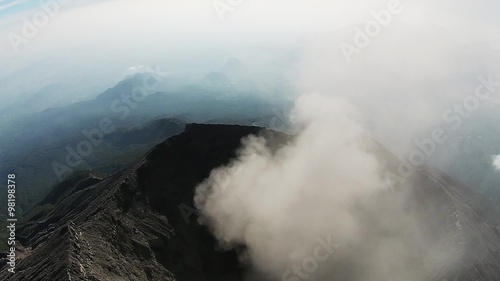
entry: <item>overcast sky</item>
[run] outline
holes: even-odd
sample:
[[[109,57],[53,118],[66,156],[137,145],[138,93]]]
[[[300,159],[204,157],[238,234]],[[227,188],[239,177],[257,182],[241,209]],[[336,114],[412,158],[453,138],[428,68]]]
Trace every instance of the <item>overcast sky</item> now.
[[[362,24],[372,19],[371,13],[386,8],[390,0],[251,0],[221,0],[217,3],[241,3],[223,14],[224,21],[214,7],[215,0],[152,0],[136,1],[132,0],[110,1],[65,0],[60,3],[53,0],[34,1],[28,0],[1,0],[0,6],[0,80],[5,85],[0,95],[6,97],[35,89],[45,83],[70,80],[74,77],[87,76],[97,81],[101,76],[103,88],[119,78],[126,69],[135,65],[144,65],[172,56],[178,58],[183,51],[186,57],[210,57],[209,52],[216,50],[223,52],[242,49],[241,46],[271,44],[271,39],[286,46],[285,40],[275,34],[296,33],[310,34],[340,30],[352,31],[351,24]],[[403,23],[417,26],[428,24],[437,25],[447,28],[447,33],[460,43],[484,44],[500,49],[499,21],[497,15],[500,10],[500,2],[492,0],[469,1],[461,0],[429,1],[414,1],[402,0],[403,12],[394,17],[394,25]],[[21,30],[38,15],[44,12],[42,2],[49,6],[58,3],[59,11],[50,16],[47,24],[39,28],[31,38],[25,38]],[[17,78],[30,76],[30,90],[25,83],[18,83]],[[13,36],[21,36],[25,42],[13,46]],[[90,81],[79,81],[84,86]],[[116,75],[105,78],[110,72]]]
[[[206,34],[213,32],[278,31],[321,31],[337,29],[350,24],[364,22],[371,18],[371,12],[385,8],[390,1],[386,0],[337,0],[333,1],[323,0],[302,1],[298,0],[244,0],[231,11],[225,13],[223,22],[219,17],[212,0],[155,0],[135,1],[131,0],[113,1],[96,1],[66,0],[67,4],[59,4],[63,11],[55,14],[33,39],[21,48],[19,55],[26,56],[28,52],[38,53],[48,49],[64,47],[70,45],[108,45],[112,40],[116,43],[129,42],[131,37],[159,44],[168,42],[168,33],[191,32],[197,31]],[[491,0],[467,1],[414,1],[402,0],[401,4],[406,11],[397,16],[397,20],[422,23],[426,22],[442,25],[460,32],[460,36],[473,37],[477,40],[494,41],[499,22],[497,16],[500,9],[500,2]],[[7,37],[8,32],[21,33],[24,16],[30,21],[37,11],[43,11],[40,3],[56,3],[55,0],[34,1],[28,0],[2,0],[0,4],[1,58],[14,56]]]

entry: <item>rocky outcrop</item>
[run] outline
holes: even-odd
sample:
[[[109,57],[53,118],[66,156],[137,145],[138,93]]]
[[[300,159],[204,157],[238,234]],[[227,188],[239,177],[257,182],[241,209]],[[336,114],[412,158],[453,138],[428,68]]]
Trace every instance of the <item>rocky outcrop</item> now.
[[[207,177],[212,169],[227,163],[234,157],[243,137],[252,134],[259,134],[269,139],[272,147],[276,148],[289,140],[288,136],[254,127],[219,125],[204,125],[192,124],[187,126],[185,131],[158,145],[140,160],[126,169],[105,178],[89,173],[68,180],[57,187],[43,203],[53,205],[49,211],[20,226],[23,244],[31,249],[30,255],[18,261],[15,274],[7,272],[5,266],[0,271],[0,280],[50,281],[55,280],[151,280],[228,281],[243,280],[244,268],[239,264],[237,251],[223,251],[219,249],[215,240],[206,228],[197,223],[197,213],[193,206],[194,188]],[[433,265],[440,267],[439,274],[421,280],[500,280],[500,230],[499,213],[495,204],[479,196],[463,185],[437,170],[428,168],[420,171],[407,180],[410,186],[408,203],[403,209],[416,215],[423,222],[432,215],[438,227],[421,224],[421,229],[430,238],[450,234],[446,240],[435,241],[436,245],[446,243],[461,257],[460,266],[449,268],[437,262]],[[340,280],[354,280],[355,273],[341,263],[335,272],[345,278]],[[389,206],[383,200],[390,200],[392,192],[401,192],[401,187],[376,198],[376,208]],[[351,251],[367,251],[373,241],[367,241],[362,246],[347,248]],[[375,222],[368,213],[363,219],[369,224]],[[438,234],[432,232],[434,228],[443,232]]]
[[[233,126],[209,126],[193,124],[187,127],[185,132],[168,140],[157,146],[142,159],[127,169],[104,179],[91,175],[73,177],[58,185],[42,203],[55,204],[49,214],[34,221],[30,221],[19,228],[23,233],[23,242],[33,248],[31,257],[18,261],[15,274],[7,273],[5,266],[0,273],[1,280],[212,280],[241,280],[241,271],[236,252],[218,251],[216,242],[205,228],[197,224],[192,202],[194,187],[206,177],[212,168],[228,162],[234,156],[243,136],[260,133],[261,128]]]

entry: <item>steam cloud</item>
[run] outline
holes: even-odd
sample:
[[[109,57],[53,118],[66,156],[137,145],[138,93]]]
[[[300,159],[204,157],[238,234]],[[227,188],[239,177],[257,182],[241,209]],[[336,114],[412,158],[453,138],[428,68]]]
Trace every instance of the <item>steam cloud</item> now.
[[[419,6],[404,1],[404,11],[363,49],[352,57],[352,63],[348,64],[338,44],[342,42],[353,44],[354,29],[336,29],[309,37],[299,66],[298,91],[302,93],[323,93],[303,95],[297,99],[291,117],[292,125],[302,128],[294,140],[275,152],[270,149],[264,138],[255,136],[245,139],[237,159],[229,165],[215,169],[205,181],[197,187],[195,202],[202,215],[201,222],[209,226],[222,245],[228,249],[243,245],[247,247],[243,259],[274,280],[344,280],[348,281],[381,280],[442,280],[460,258],[459,232],[443,227],[432,213],[418,214],[407,207],[411,197],[407,188],[392,190],[382,176],[387,167],[367,136],[366,132],[397,153],[404,154],[414,148],[416,138],[424,139],[433,128],[441,125],[449,138],[453,137],[453,127],[460,127],[477,109],[459,115],[464,98],[473,95],[478,83],[478,77],[499,73],[497,49],[476,45],[477,36],[468,30],[482,30],[488,39],[494,38],[491,28],[466,13],[455,17],[434,17],[435,21],[424,20],[428,14],[438,14],[444,10],[428,2]],[[328,260],[311,262],[319,239],[327,239],[339,246]],[[480,109],[493,105],[491,100],[482,100],[477,104]],[[408,180],[404,185],[420,186],[426,184]],[[452,123],[442,116],[447,112],[448,119],[458,120]],[[500,166],[496,157],[495,165]]]
[[[348,116],[356,114],[355,110],[348,104],[340,100],[317,95],[308,95],[297,100],[294,117],[296,124],[305,123],[305,128],[293,143],[282,148],[274,153],[269,150],[264,139],[260,137],[250,137],[245,140],[238,159],[232,165],[214,170],[209,179],[198,187],[195,202],[213,227],[216,236],[228,247],[243,244],[248,246],[248,254],[258,268],[276,274],[285,270],[287,266],[308,256],[317,238],[332,236],[336,242],[356,240],[359,225],[348,211],[357,198],[384,189],[384,182],[380,179],[378,162],[372,154],[363,149],[363,135],[361,127]]]
[[[238,158],[229,165],[213,170],[209,178],[197,187],[195,203],[202,214],[202,222],[209,225],[221,244],[226,250],[245,244],[247,261],[274,280],[321,280],[335,276],[347,268],[364,268],[347,280],[385,280],[397,278],[416,278],[431,268],[432,264],[413,263],[411,269],[406,266],[414,260],[414,255],[424,247],[426,251],[419,259],[435,257],[427,261],[436,264],[436,257],[442,261],[452,261],[439,247],[434,251],[419,230],[414,218],[403,210],[406,193],[392,194],[382,176],[383,167],[371,150],[370,142],[364,133],[363,127],[356,121],[359,115],[355,108],[341,99],[313,94],[300,97],[296,102],[291,119],[294,124],[303,128],[293,141],[276,151],[269,149],[265,138],[252,136],[245,139]],[[320,240],[331,245],[337,245],[323,265],[318,261],[311,261]],[[387,202],[384,210],[378,209],[375,198],[381,194],[391,195],[391,200]],[[340,263],[346,265],[343,269],[338,267]]]

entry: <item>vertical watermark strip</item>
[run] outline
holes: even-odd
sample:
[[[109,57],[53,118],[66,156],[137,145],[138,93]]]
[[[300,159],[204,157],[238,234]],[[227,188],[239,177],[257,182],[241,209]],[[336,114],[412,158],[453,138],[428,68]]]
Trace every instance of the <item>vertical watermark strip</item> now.
[[[9,265],[8,271],[15,274],[16,258],[15,248],[16,244],[16,224],[17,220],[16,215],[16,181],[15,183],[16,178],[15,174],[9,174],[7,177],[7,182],[8,190],[7,188],[8,196],[7,194],[8,204],[7,212],[8,216],[7,223],[8,223],[7,228],[8,232],[9,232],[7,244],[9,245],[9,252],[7,256],[8,262],[8,267]]]

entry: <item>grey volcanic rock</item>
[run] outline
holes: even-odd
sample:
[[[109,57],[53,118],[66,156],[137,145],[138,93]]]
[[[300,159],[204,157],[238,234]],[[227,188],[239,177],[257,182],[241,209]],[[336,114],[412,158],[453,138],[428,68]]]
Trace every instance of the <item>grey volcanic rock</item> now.
[[[448,227],[454,228],[456,235],[458,248],[463,255],[457,267],[451,272],[447,274],[448,280],[500,280],[500,206],[495,202],[474,192],[462,183],[455,180],[439,170],[432,169],[428,169],[422,174],[432,180],[438,190],[446,195],[447,201],[451,207],[448,214]]]
[[[217,250],[216,242],[204,227],[197,224],[195,214],[185,221],[182,207],[191,210],[194,187],[206,177],[213,168],[226,163],[233,157],[242,137],[251,134],[257,134],[263,129],[250,126],[188,125],[185,132],[169,139],[156,147],[145,157],[130,167],[103,180],[92,174],[74,177],[56,187],[41,204],[55,203],[52,211],[43,217],[20,226],[23,243],[33,248],[31,257],[18,261],[15,274],[8,273],[5,266],[0,272],[0,280],[210,280],[242,280],[241,271],[236,252],[225,252]],[[66,189],[72,191],[69,196]]]
[[[126,182],[126,175],[111,178],[77,192],[62,201],[46,219],[38,222],[38,226],[25,243],[33,247],[33,253],[30,257],[19,262],[16,268],[17,273],[13,275],[4,271],[0,276],[1,280],[168,280],[172,274],[152,258],[154,254],[150,248],[149,243],[157,240],[166,242],[174,236],[173,231],[164,217],[151,212],[144,205],[139,205],[125,213],[116,202],[120,194],[120,190],[114,180]]]
[[[186,130],[158,145],[139,161],[114,175],[103,178],[90,173],[81,175],[57,186],[42,203],[51,205],[50,212],[35,216],[19,228],[23,245],[32,248],[30,255],[18,261],[15,274],[8,273],[5,266],[0,269],[0,280],[50,281],[55,280],[167,280],[231,281],[244,280],[243,274],[245,270],[239,263],[237,251],[223,251],[218,249],[217,243],[206,228],[198,224],[193,205],[194,188],[207,177],[212,169],[227,163],[235,157],[242,138],[250,134],[260,134],[272,141],[273,149],[289,140],[288,136],[254,127],[219,125],[204,125],[192,124],[186,126]],[[414,174],[404,186],[400,186],[373,199],[378,213],[381,207],[392,213],[389,202],[393,193],[408,192],[409,196],[403,210],[416,216],[421,230],[429,240],[446,235],[447,239],[434,242],[437,248],[443,244],[460,257],[458,265],[453,267],[437,262],[431,263],[438,275],[422,276],[421,280],[444,281],[500,280],[500,213],[496,204],[478,195],[465,186],[436,169],[426,168]],[[327,280],[357,280],[355,267],[351,266],[349,256],[369,251],[376,240],[347,248],[344,261],[331,270],[335,273]],[[359,218],[372,228],[375,221],[367,209],[366,216]],[[381,237],[385,236],[383,226],[374,225],[380,228]],[[434,226],[427,223],[428,217],[433,217]]]

